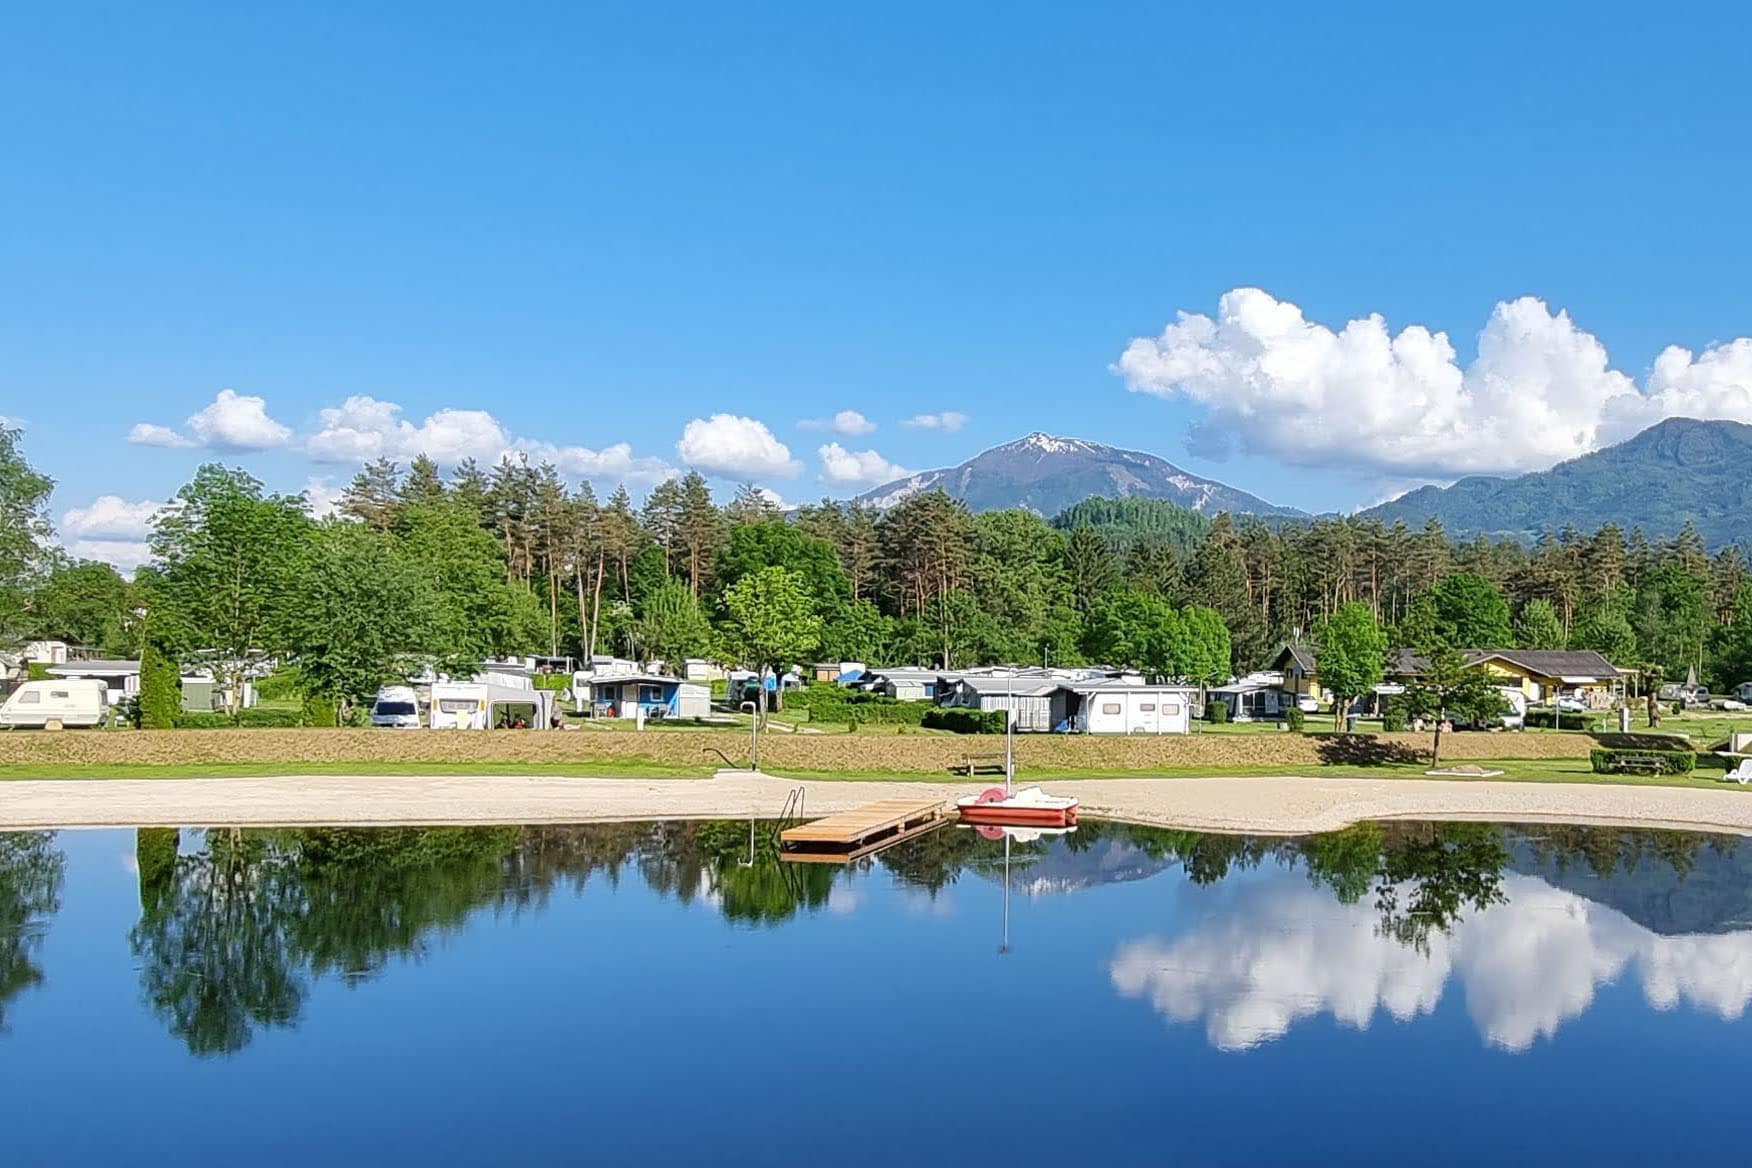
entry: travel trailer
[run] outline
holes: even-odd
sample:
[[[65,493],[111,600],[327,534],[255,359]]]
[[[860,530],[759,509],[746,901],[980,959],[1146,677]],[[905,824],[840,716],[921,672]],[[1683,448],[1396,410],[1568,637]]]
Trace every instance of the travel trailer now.
[[[53,721],[66,728],[106,726],[109,719],[108,687],[103,681],[92,679],[28,680],[12,693],[0,710],[0,726],[11,728],[42,728]]]

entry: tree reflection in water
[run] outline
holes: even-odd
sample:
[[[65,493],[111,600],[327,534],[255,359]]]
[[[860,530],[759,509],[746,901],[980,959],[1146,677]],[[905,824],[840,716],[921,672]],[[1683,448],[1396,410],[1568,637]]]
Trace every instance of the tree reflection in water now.
[[[20,833],[0,833],[0,1032],[7,1028],[6,1006],[23,991],[44,982],[44,974],[35,961],[50,917],[57,911],[65,864],[53,833]]]
[[[295,1026],[316,977],[355,983],[377,976],[394,959],[417,959],[480,910],[517,913],[598,879],[615,886],[630,872],[648,889],[686,904],[708,902],[731,923],[769,927],[826,905],[844,867],[781,862],[769,824],[754,831],[743,821],[619,823],[558,827],[210,831],[180,839],[177,832],[144,829],[136,836],[141,917],[131,936],[144,998],[172,1032],[199,1056],[235,1053],[263,1028]],[[1084,864],[1087,878],[1044,881],[1064,887],[1137,877],[1176,863],[1193,884],[1208,885],[1266,862],[1297,866],[1345,905],[1373,896],[1381,934],[1419,950],[1466,916],[1500,901],[1513,840],[1534,863],[1587,865],[1598,873],[1658,858],[1683,878],[1709,836],[1580,828],[1516,829],[1493,825],[1407,823],[1371,824],[1299,839],[1255,838],[1093,822],[1072,835],[1014,845],[1013,864]],[[42,977],[30,958],[44,918],[55,910],[62,862],[48,835],[0,836],[0,1003]],[[886,870],[898,882],[935,896],[966,872],[993,874],[1002,866],[1002,845],[967,830],[948,828],[904,842],[852,870]],[[1097,847],[1148,858],[1117,874]]]

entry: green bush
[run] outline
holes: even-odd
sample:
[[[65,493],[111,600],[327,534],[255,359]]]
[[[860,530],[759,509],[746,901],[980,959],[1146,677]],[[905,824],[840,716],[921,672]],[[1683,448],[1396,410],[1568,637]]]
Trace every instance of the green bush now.
[[[1213,724],[1224,724],[1228,722],[1230,711],[1227,703],[1219,700],[1206,702],[1205,713],[1206,720]]]
[[[332,728],[338,724],[338,710],[336,701],[330,696],[307,693],[303,697],[300,714],[301,723],[306,726]],[[257,711],[240,711],[240,714],[253,713]]]
[[[1632,757],[1657,759],[1661,765],[1661,774],[1689,774],[1696,768],[1697,754],[1692,750],[1633,750],[1597,748],[1589,752],[1594,773],[1620,773],[1624,759]]]
[[[245,709],[232,716],[221,711],[205,712],[179,712],[173,721],[176,729],[268,729],[295,728],[308,725],[303,712],[281,709]],[[327,725],[334,726],[334,714],[331,706]]]
[[[137,725],[145,729],[168,729],[174,727],[181,712],[181,700],[179,672],[175,662],[155,643],[148,641],[143,650],[142,656]]]
[[[1405,731],[1407,727],[1407,720],[1404,703],[1397,701],[1391,700],[1384,703],[1382,707],[1382,713],[1383,731],[1387,733],[1400,733]]]
[[[40,662],[28,662],[27,667],[27,680],[35,681],[50,680],[52,676],[49,672],[50,665]]]
[[[1290,730],[1297,733],[1301,733],[1305,725],[1305,713],[1298,707],[1292,704],[1285,713],[1285,722]]]
[[[925,711],[921,724],[925,728],[942,729],[964,734],[1004,734],[1007,721],[1006,712],[1002,710],[986,711],[932,706]]]
[[[301,692],[300,679],[295,670],[289,668],[277,670],[256,682],[255,687],[258,698],[263,701],[274,702],[297,698]]]
[[[812,723],[841,723],[886,724],[919,725],[932,707],[929,702],[901,701],[882,695],[847,690],[832,683],[812,683],[785,694],[786,709],[807,711]]]
[[[538,690],[559,691],[570,688],[572,681],[571,676],[563,673],[539,673],[532,676],[532,687]]]

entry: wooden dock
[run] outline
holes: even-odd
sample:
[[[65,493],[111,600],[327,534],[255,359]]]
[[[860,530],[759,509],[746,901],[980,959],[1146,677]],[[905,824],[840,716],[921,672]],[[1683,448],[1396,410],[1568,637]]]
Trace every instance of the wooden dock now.
[[[936,829],[948,821],[948,811],[945,802],[890,798],[785,829],[780,833],[781,858],[794,862],[846,863],[871,855],[896,843]]]

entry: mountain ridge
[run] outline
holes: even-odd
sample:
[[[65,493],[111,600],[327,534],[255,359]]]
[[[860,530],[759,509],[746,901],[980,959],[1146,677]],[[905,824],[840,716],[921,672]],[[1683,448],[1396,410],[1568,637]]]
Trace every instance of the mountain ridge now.
[[[1638,526],[1651,538],[1671,538],[1690,521],[1713,550],[1730,544],[1752,545],[1752,424],[1670,417],[1621,442],[1538,471],[1510,478],[1470,476],[1445,487],[1426,485],[1358,513],[1362,517],[1417,527],[1437,518],[1452,538],[1483,536],[1530,540],[1568,525],[1590,532],[1609,520],[1628,532]]]
[[[1302,517],[1306,513],[1277,505],[1217,481],[1194,475],[1155,455],[1037,431],[1019,439],[986,450],[956,466],[921,472],[878,486],[856,497],[855,501],[885,509],[912,495],[940,488],[975,511],[1022,507],[1050,517],[1092,496],[1161,498],[1208,516],[1219,511],[1282,517]]]

